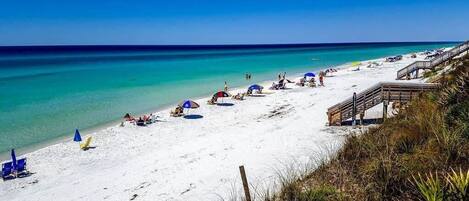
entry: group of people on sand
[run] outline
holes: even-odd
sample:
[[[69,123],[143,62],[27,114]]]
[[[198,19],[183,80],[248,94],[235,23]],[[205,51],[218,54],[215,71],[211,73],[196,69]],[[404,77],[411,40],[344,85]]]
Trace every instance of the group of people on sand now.
[[[315,87],[317,86],[316,82],[315,77],[312,77],[308,80],[306,76],[304,76],[304,77],[300,79],[299,83],[296,84],[299,86],[306,86],[307,83],[309,87]],[[327,74],[323,71],[320,71],[319,74],[319,86],[324,86],[324,78],[326,75]]]
[[[286,84],[289,83],[296,83],[286,78],[286,72],[282,73],[284,74],[278,74],[279,81],[278,82],[278,83],[273,82],[272,86],[269,89],[273,90],[286,89]]]
[[[138,119],[130,115],[130,113],[127,113],[124,117],[125,121],[129,122],[138,126],[144,126],[156,122],[157,118],[156,114],[150,113],[150,115],[145,115],[138,117]],[[122,121],[121,126],[123,126],[124,125]]]
[[[128,113],[124,117],[125,120],[134,124],[138,126],[143,126],[156,122],[157,115],[151,114],[149,116],[145,115],[141,116],[137,119],[133,117]],[[273,90],[286,89],[286,83],[295,83],[287,79],[286,78],[286,72],[277,74],[279,79],[278,83],[273,83],[269,89]],[[317,87],[316,82],[314,77],[312,77],[308,80],[306,76],[300,79],[299,83],[296,84],[300,86],[305,86],[307,82],[310,87]],[[324,78],[328,73],[337,72],[337,70],[331,68],[324,71],[319,72],[319,86],[324,86]],[[178,105],[175,109],[170,112],[171,117],[177,117],[184,116],[184,108]],[[244,96],[249,96],[253,94],[253,89],[248,89],[246,93],[239,93],[231,97],[236,100],[244,100]],[[207,104],[212,105],[217,104],[218,97],[215,94],[211,99],[207,101]],[[224,87],[223,91],[228,93],[228,85],[226,81],[224,83]],[[251,74],[246,73],[246,78],[247,80],[251,79]],[[258,93],[262,93],[262,88],[258,89]]]

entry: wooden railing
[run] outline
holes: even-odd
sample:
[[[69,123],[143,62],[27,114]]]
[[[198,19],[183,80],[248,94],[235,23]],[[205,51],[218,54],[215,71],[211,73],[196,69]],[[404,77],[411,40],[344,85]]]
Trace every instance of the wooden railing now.
[[[343,122],[361,113],[363,113],[367,110],[383,102],[389,103],[390,102],[407,102],[411,100],[420,93],[424,91],[435,90],[438,86],[438,84],[414,83],[381,82],[375,85],[362,92],[356,94],[355,98],[352,97],[329,108],[327,113],[329,122],[329,125],[342,125]]]
[[[469,50],[469,41],[465,41],[467,42],[462,43],[448,51],[445,52],[429,61],[416,61],[401,69],[397,72],[397,80],[402,79],[408,76],[412,73],[421,69],[432,69],[438,65],[460,54],[465,51]]]

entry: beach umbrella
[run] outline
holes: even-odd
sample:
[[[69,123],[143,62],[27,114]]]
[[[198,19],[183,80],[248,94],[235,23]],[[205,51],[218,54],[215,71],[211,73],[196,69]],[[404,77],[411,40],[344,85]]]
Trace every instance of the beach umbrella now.
[[[72,139],[76,142],[78,142],[82,141],[81,136],[77,128],[75,132],[74,139]]]
[[[309,73],[306,73],[305,72],[304,77],[315,77],[315,74],[311,72],[307,72]]]
[[[261,90],[264,88],[262,86],[255,84],[251,85],[248,89],[249,90]]]
[[[16,157],[14,149],[12,149],[11,152],[11,156],[13,165],[13,169],[16,169],[17,163]]]
[[[230,96],[227,92],[223,91],[219,91],[212,96],[219,98],[229,97]]]
[[[181,108],[194,109],[200,107],[199,104],[191,100],[186,100],[180,103],[179,104],[178,106],[183,107]]]

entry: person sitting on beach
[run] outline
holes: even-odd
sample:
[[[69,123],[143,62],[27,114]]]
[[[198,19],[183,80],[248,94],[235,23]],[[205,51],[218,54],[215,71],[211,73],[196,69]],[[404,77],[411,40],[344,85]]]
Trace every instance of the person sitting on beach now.
[[[154,118],[155,119],[153,114],[152,113],[148,116],[147,116],[146,120],[144,119],[147,125],[148,124],[152,124],[154,122]]]
[[[246,93],[246,95],[250,95],[254,92],[250,89],[248,89]]]
[[[310,79],[309,82],[309,86],[312,87],[316,87],[315,78],[314,77]]]
[[[170,111],[172,112],[170,113],[172,117],[179,117],[183,115],[183,108],[179,106],[177,106],[174,111]]]
[[[298,86],[302,86],[302,88],[305,84],[305,78],[301,78],[299,82],[300,83],[297,83]]]
[[[136,119],[133,117],[128,113],[127,112],[125,116],[124,114],[124,119],[127,121],[133,121]]]
[[[273,82],[271,87],[269,88],[272,90],[278,90],[279,89],[279,85],[274,82]]]
[[[233,99],[238,100],[244,100],[244,92],[243,94],[239,93],[237,95],[233,96]]]
[[[208,103],[206,104],[212,105],[216,104],[217,100],[217,97],[216,96],[212,96],[212,98],[206,102]]]
[[[278,89],[285,89],[286,87],[286,83],[285,79],[283,79],[279,81],[278,85]]]

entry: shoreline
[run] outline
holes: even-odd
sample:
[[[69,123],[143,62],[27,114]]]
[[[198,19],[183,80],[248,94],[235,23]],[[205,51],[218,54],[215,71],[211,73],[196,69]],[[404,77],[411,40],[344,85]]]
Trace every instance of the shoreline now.
[[[92,146],[98,147],[87,151],[80,151],[75,142],[66,141],[25,154],[28,159],[29,169],[35,173],[28,177],[0,183],[0,196],[13,200],[24,200],[33,195],[38,200],[49,200],[53,194],[57,199],[120,200],[137,195],[142,200],[212,200],[216,198],[215,193],[227,198],[233,184],[239,185],[238,165],[245,165],[250,183],[256,185],[274,180],[275,170],[279,163],[287,161],[308,162],[312,153],[325,158],[324,147],[336,148],[342,143],[343,135],[347,133],[347,128],[333,128],[325,126],[327,120],[326,109],[351,94],[365,89],[379,81],[394,80],[396,70],[413,61],[420,60],[422,56],[412,60],[407,53],[403,60],[395,63],[384,62],[381,66],[370,68],[364,67],[369,63],[375,61],[383,62],[383,58],[361,61],[360,71],[352,71],[353,67],[348,63],[335,67],[341,69],[333,77],[325,77],[325,87],[310,88],[293,86],[288,90],[278,90],[263,97],[248,97],[243,101],[230,100],[235,106],[227,107],[206,105],[207,96],[191,99],[202,105],[193,112],[202,115],[203,119],[193,120],[169,117],[169,111],[173,105],[157,111],[165,122],[158,122],[145,127],[139,127],[127,124],[123,127],[116,125],[91,133],[82,134],[93,136]],[[247,86],[230,89],[230,94],[245,90]],[[273,80],[256,83],[268,88]],[[298,80],[297,73],[289,76],[293,82]]]
[[[68,115],[75,121],[66,121],[62,124],[52,125],[50,126],[44,123],[40,124],[36,123],[42,121],[31,121],[29,125],[24,125],[17,129],[15,126],[11,127],[5,127],[4,138],[2,145],[6,148],[15,148],[21,153],[28,153],[43,147],[62,142],[69,136],[73,134],[75,128],[79,128],[85,134],[92,133],[112,126],[119,123],[121,119],[120,116],[128,112],[137,115],[163,110],[176,104],[184,98],[193,98],[198,99],[210,95],[214,86],[221,90],[224,79],[239,87],[248,86],[253,83],[252,80],[245,81],[242,74],[231,76],[223,79],[223,74],[209,85],[201,83],[204,88],[195,88],[183,90],[177,95],[172,95],[168,92],[170,96],[166,97],[161,95],[152,95],[152,99],[142,99],[147,96],[143,94],[134,97],[141,96],[139,104],[134,105],[120,101],[122,103],[119,107],[103,110],[103,113],[89,113],[77,112],[77,115],[73,114]],[[263,71],[254,72],[254,80],[262,82],[276,80],[276,73],[280,72],[289,71],[289,77],[297,75],[290,72],[295,72],[300,73],[313,70],[315,72],[320,69],[331,66],[342,66],[354,61],[362,60],[376,59],[383,55],[384,47],[371,47],[363,50],[366,52],[374,51],[373,48],[378,48],[378,55],[371,54],[371,55],[364,54],[357,57],[342,57],[335,62],[335,58],[329,59],[325,57],[318,63],[292,65],[287,64],[288,68],[282,68],[282,66],[272,62],[265,63],[264,67],[258,67]],[[73,111],[83,106],[87,105],[85,100],[84,104],[71,105],[60,108],[64,111]],[[2,149],[2,153],[0,153],[0,160],[8,158],[9,149]],[[312,52],[310,56],[305,56],[307,61],[315,59],[318,53]],[[420,49],[423,47],[403,48],[402,53],[409,52],[411,48]],[[165,90],[155,94],[164,94],[169,90]],[[108,103],[118,102],[111,98]],[[53,119],[57,120],[60,115],[54,115]],[[161,88],[155,88],[151,90],[158,92]],[[296,60],[304,61],[305,58],[297,58]],[[22,114],[23,110],[18,110],[18,115]],[[119,101],[119,97],[126,97],[124,96],[119,96],[114,98]],[[39,110],[47,114],[47,110]],[[16,135],[20,136],[21,140],[17,139]],[[239,63],[238,66],[243,66],[243,63]],[[3,115],[5,116],[16,115],[14,114]],[[275,70],[269,70],[269,66]],[[302,62],[292,62],[296,64]],[[118,113],[115,109],[120,109]],[[113,115],[103,115],[108,113]]]
[[[73,138],[74,131],[75,127],[70,130],[70,135],[61,136],[38,143],[33,144],[25,146],[26,147],[15,148],[15,153],[23,155],[28,154],[41,149],[58,144],[67,142]],[[123,118],[120,118],[120,120],[115,120],[99,125],[93,126],[89,128],[83,129],[79,129],[82,136],[94,134],[105,130],[110,128],[117,127],[122,122]],[[136,117],[150,114],[151,113],[156,114],[160,113],[164,111],[169,111],[175,107],[179,102],[163,105],[144,113],[138,114],[131,114]],[[9,150],[5,152],[0,152],[0,161],[5,161],[11,158]],[[187,100],[208,100],[210,97],[210,95],[202,95],[190,98],[185,99]],[[248,88],[251,85],[242,85],[244,86],[235,87],[229,90],[229,92],[233,91],[233,90],[237,91]],[[254,84],[258,84],[265,87],[266,84],[269,83],[276,82],[276,80],[265,80],[258,83],[251,83]],[[295,78],[291,80],[295,80],[300,77],[301,73],[295,73],[291,76]],[[338,67],[351,63],[349,62],[335,67],[335,69],[342,69]],[[320,71],[328,68],[319,68],[313,71]],[[200,103],[198,104],[202,104],[207,105],[204,103]],[[275,77],[275,75],[272,76]]]

